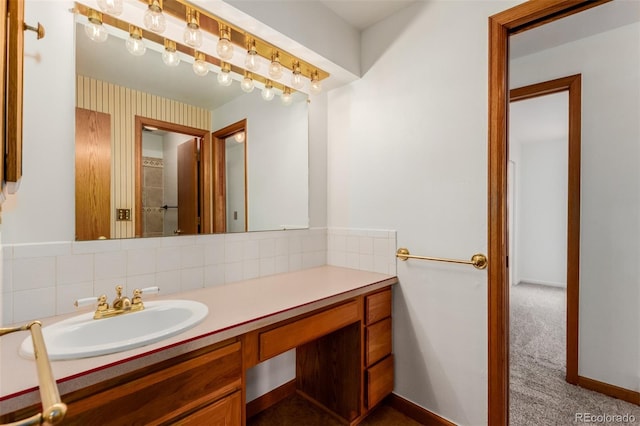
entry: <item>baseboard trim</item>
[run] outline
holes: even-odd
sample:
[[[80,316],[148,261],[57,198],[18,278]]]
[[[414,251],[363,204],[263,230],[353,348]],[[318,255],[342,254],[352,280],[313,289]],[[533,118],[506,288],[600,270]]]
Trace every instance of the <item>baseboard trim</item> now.
[[[246,404],[246,419],[250,418],[276,404],[291,395],[295,394],[296,390],[296,380],[294,379],[280,386],[253,400]]]
[[[392,393],[387,397],[386,402],[393,408],[419,423],[428,426],[456,426],[456,424],[416,404],[401,397],[394,393]]]
[[[591,390],[638,405],[640,405],[640,392],[634,391],[599,381],[594,379],[578,376],[578,386]]]

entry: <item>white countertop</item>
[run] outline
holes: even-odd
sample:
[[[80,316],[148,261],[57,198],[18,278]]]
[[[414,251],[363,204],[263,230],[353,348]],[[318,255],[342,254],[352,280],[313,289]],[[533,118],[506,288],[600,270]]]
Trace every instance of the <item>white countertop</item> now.
[[[188,299],[198,301],[208,305],[209,313],[203,322],[177,335],[153,344],[117,353],[97,357],[51,362],[53,373],[57,381],[61,395],[184,353],[251,331],[287,318],[302,314],[397,282],[396,278],[389,275],[331,266],[323,266],[315,268],[243,281],[220,286],[153,298],[146,300],[173,299]],[[28,333],[21,332],[3,336],[0,340],[0,413],[8,413],[39,402],[35,362],[21,357],[17,350]],[[78,314],[69,314],[41,319],[43,327]]]

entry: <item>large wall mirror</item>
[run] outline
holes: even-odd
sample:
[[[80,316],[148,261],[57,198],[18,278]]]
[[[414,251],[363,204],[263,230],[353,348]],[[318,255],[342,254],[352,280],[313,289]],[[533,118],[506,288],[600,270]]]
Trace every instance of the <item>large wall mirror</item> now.
[[[201,233],[276,230],[308,227],[308,107],[306,94],[294,93],[292,102],[286,106],[277,98],[266,102],[257,88],[251,93],[242,92],[239,80],[226,87],[219,85],[214,72],[199,77],[192,69],[193,59],[179,52],[181,62],[172,68],[164,64],[162,57],[164,47],[145,40],[146,52],[136,57],[127,51],[124,43],[129,34],[111,28],[107,40],[100,43],[90,40],[85,33],[86,18],[78,15],[75,26],[76,74],[76,239],[123,238]],[[189,228],[177,223],[180,216],[188,218]],[[184,190],[191,195],[179,196]]]

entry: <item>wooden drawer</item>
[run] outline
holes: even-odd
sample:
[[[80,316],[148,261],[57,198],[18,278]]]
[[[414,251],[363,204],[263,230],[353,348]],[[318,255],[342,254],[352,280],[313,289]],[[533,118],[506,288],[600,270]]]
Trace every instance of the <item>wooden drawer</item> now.
[[[365,321],[366,325],[372,324],[378,321],[391,316],[391,288],[383,291],[366,296],[365,303]]]
[[[177,418],[181,417],[241,388],[242,367],[241,344],[237,342],[194,358],[127,382],[121,382],[116,386],[70,403],[64,424],[77,425],[87,425],[94,424],[119,426],[124,424],[155,425],[168,423]]]
[[[230,395],[176,422],[170,424],[177,426],[200,426],[204,425],[219,426],[240,426],[242,422],[242,415],[241,392],[238,391]]]
[[[359,319],[357,301],[352,301],[345,304],[262,333],[260,333],[259,340],[259,359],[262,361],[325,335],[358,321]]]
[[[366,366],[371,366],[392,352],[392,326],[391,319],[390,317],[373,324],[365,328],[366,338],[366,343],[365,362]]]
[[[393,355],[390,355],[366,371],[367,385],[367,408],[372,408],[389,394],[393,391],[394,383],[394,378]]]

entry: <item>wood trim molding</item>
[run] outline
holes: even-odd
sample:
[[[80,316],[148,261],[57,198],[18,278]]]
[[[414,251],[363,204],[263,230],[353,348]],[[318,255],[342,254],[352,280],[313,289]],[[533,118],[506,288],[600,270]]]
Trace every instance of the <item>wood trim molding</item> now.
[[[633,404],[640,405],[640,392],[634,391],[592,379],[580,376],[577,376],[577,382],[578,386],[591,390],[616,398],[620,399]]]
[[[7,35],[6,71],[7,75],[6,80],[6,144],[5,181],[18,184],[22,176],[23,111],[23,85],[24,43],[24,1],[13,0],[8,2],[6,27]],[[17,186],[13,186],[10,191],[17,190]]]
[[[225,139],[240,131],[245,131],[245,137],[244,161],[245,201],[245,232],[248,231],[248,220],[247,165],[247,120],[243,119],[211,133],[213,148],[212,152],[213,176],[212,182],[213,188],[213,233],[222,233],[226,232],[226,178],[225,165],[226,161],[225,150]]]
[[[581,75],[577,74],[510,90],[510,102],[515,102],[566,91],[568,92],[568,158],[567,243],[566,279],[567,283],[566,298],[566,381],[572,384],[578,384],[579,295],[580,232],[580,217],[581,129]]]
[[[410,401],[405,399],[395,393],[391,393],[386,399],[385,402],[393,408],[419,423],[428,426],[456,426],[454,423]]]
[[[508,252],[506,203],[507,191],[507,107],[509,99],[508,86],[508,37],[512,33],[526,30],[604,3],[609,0],[541,0],[526,2],[489,17],[489,34],[488,67],[489,84],[488,163],[488,258],[490,259],[488,273],[488,424],[495,426],[508,425],[509,393],[508,381],[509,377],[509,311],[508,274],[506,258]]]

